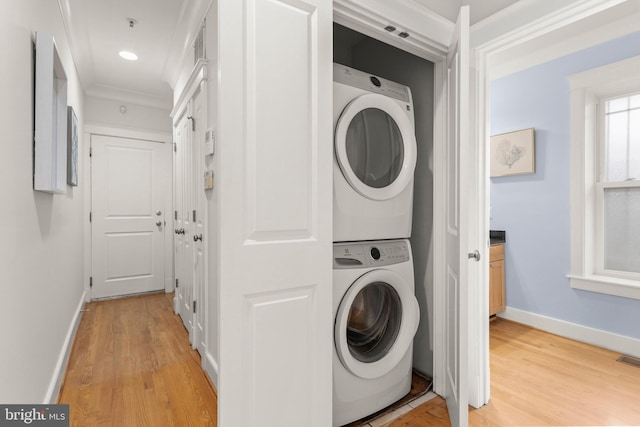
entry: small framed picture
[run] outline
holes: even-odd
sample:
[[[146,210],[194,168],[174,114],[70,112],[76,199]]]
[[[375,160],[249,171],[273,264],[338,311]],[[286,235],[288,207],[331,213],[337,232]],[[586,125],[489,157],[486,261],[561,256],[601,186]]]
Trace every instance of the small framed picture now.
[[[72,107],[68,105],[67,109],[68,113],[67,122],[67,184],[73,186],[78,186],[78,143],[77,120],[75,113]]]
[[[535,173],[535,136],[534,128],[520,130],[491,136],[490,141],[490,177],[496,177],[526,174],[531,174]]]

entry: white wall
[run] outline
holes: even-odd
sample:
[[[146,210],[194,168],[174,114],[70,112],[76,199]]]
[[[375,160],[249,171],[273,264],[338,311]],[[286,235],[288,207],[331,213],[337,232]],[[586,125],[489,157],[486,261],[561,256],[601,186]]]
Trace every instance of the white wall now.
[[[65,348],[73,329],[74,319],[83,299],[83,213],[83,165],[79,163],[79,187],[67,187],[67,195],[54,195],[32,191],[33,135],[33,39],[35,30],[53,33],[68,80],[68,104],[74,107],[79,123],[79,139],[83,137],[84,112],[82,91],[70,51],[57,1],[23,0],[0,2],[0,50],[4,58],[0,62],[0,90],[3,100],[0,104],[2,154],[0,158],[0,237],[0,286],[3,301],[0,313],[0,336],[2,341],[0,355],[0,403],[48,403],[56,398],[56,373],[62,365]],[[79,140],[79,160],[82,156],[83,141]]]
[[[126,130],[147,130],[170,133],[172,132],[172,124],[170,116],[171,105],[161,108],[146,106],[124,101],[120,101],[90,96],[85,96],[85,122],[98,125],[105,125]],[[123,105],[126,110],[123,114],[120,110]]]

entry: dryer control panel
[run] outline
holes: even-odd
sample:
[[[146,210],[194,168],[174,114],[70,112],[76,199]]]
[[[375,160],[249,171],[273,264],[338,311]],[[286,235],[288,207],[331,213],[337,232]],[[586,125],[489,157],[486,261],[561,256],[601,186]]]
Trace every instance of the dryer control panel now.
[[[333,249],[333,269],[358,268],[367,268],[390,265],[405,262],[411,261],[411,252],[410,245],[408,240],[396,240],[392,241],[379,241],[348,243],[335,243]]]
[[[412,102],[412,97],[410,88],[401,84],[384,79],[334,62],[333,67],[333,72],[334,82],[347,85],[372,92],[377,93],[411,104]]]

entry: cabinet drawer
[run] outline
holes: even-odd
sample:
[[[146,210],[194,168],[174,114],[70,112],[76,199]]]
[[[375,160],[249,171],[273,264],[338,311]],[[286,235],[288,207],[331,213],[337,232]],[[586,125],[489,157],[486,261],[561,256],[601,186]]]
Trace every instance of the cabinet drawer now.
[[[490,254],[489,258],[490,262],[491,262],[504,259],[504,244],[498,244],[490,246]]]

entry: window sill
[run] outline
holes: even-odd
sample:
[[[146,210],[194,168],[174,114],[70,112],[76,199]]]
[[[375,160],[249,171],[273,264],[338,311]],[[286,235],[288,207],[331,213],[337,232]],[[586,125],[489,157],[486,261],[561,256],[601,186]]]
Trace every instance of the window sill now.
[[[640,282],[632,280],[593,275],[591,276],[580,276],[571,274],[566,276],[570,279],[570,285],[572,288],[611,295],[635,299],[640,299]]]

